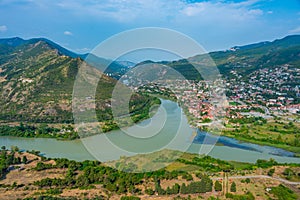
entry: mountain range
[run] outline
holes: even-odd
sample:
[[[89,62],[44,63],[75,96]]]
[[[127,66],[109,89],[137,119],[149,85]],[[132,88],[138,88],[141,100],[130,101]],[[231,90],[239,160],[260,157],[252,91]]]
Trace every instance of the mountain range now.
[[[207,63],[207,58],[210,57],[218,68],[220,72],[224,78],[230,77],[230,71],[233,70],[242,75],[246,75],[256,70],[268,67],[269,68],[277,67],[285,64],[289,64],[294,65],[300,67],[300,35],[290,35],[292,36],[287,36],[281,39],[278,39],[271,42],[263,42],[242,46],[237,46],[233,47],[228,50],[222,51],[211,52],[207,54],[199,55],[185,59],[175,61],[153,62],[153,65],[157,63],[166,65],[171,67],[179,72],[187,78],[187,79],[198,80],[202,79],[201,75],[198,72],[193,66],[194,63]]]
[[[111,77],[106,76],[99,84],[100,89],[105,87],[103,98],[98,105],[99,112],[98,117],[102,120],[111,119],[111,112],[104,106],[109,102],[110,94],[117,80],[135,64],[128,61],[117,62],[104,59],[91,54],[77,54],[64,48],[53,42],[44,38],[38,38],[26,40],[16,37],[14,38],[0,39],[0,119],[3,121],[21,121],[38,122],[57,123],[65,122],[72,123],[71,101],[73,86],[78,69],[86,57],[89,56],[88,64],[99,68],[110,63],[108,68],[103,72]],[[146,61],[135,65],[136,67],[142,64],[164,64],[176,70],[188,79],[197,80],[203,79],[197,71],[191,63],[205,63],[208,55],[212,58],[222,75],[226,78],[230,77],[230,71],[235,70],[238,74],[247,75],[254,71],[259,69],[277,67],[286,64],[294,65],[299,68],[300,64],[300,35],[293,35],[270,42],[263,42],[242,46],[236,46],[224,51],[211,52],[205,55],[198,55],[193,57],[175,61],[168,61],[160,62]],[[149,98],[139,94],[136,103],[148,102]]]

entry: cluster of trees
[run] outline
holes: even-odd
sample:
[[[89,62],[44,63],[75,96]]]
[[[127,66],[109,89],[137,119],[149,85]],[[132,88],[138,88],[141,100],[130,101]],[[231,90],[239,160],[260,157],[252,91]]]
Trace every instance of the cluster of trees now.
[[[296,172],[291,168],[287,168],[283,171],[282,175],[283,174],[287,180],[289,180],[294,179],[292,178],[299,179],[300,177],[300,172]]]
[[[162,169],[154,172],[136,173],[128,173],[121,171],[105,166],[101,165],[101,163],[97,161],[84,161],[82,162],[70,161],[66,159],[55,159],[56,163],[55,165],[46,164],[38,163],[36,169],[36,170],[40,170],[52,168],[66,168],[68,169],[66,177],[64,179],[60,179],[56,178],[52,179],[48,178],[37,181],[33,184],[42,188],[49,188],[53,187],[66,188],[66,187],[87,188],[91,187],[92,184],[102,184],[104,188],[108,189],[109,191],[118,193],[119,194],[130,193],[135,194],[141,191],[135,186],[143,183],[144,179],[154,179],[158,180],[167,179],[174,179],[184,172],[176,172],[178,171],[170,172]],[[82,171],[79,176],[78,171]]]
[[[196,175],[201,181],[195,181],[188,184],[183,183],[182,186],[176,183],[171,187],[164,189],[161,186],[161,180],[166,180],[177,179],[179,175],[189,180],[190,175],[186,172],[178,171],[174,171],[170,172],[163,169],[154,172],[132,173],[128,173],[102,165],[99,161],[88,161],[78,162],[62,158],[55,159],[55,164],[46,164],[39,161],[34,169],[39,171],[52,168],[67,169],[66,176],[63,178],[47,178],[34,182],[34,185],[47,190],[50,194],[62,191],[65,188],[80,188],[84,189],[95,188],[94,184],[100,184],[109,191],[119,194],[141,194],[142,192],[137,186],[142,184],[145,182],[154,182],[155,186],[154,188],[145,188],[145,194],[152,195],[156,194],[161,195],[186,194],[191,194],[211,192],[214,185],[215,192],[216,191],[222,191],[222,185],[218,180],[213,185],[213,181],[205,174],[197,173]],[[0,161],[1,177],[5,174],[9,165],[15,164],[26,163],[28,158],[24,157],[22,158],[15,156],[15,152],[19,150],[17,147],[12,148],[11,152],[7,151],[5,147],[2,147]],[[201,158],[196,157],[190,162],[194,162],[200,165],[201,161],[204,165],[210,161],[213,166],[217,161],[221,165],[228,166],[227,162],[205,156]],[[260,160],[253,166],[265,168],[276,165],[278,163],[271,159],[270,161]],[[243,196],[228,194],[228,198],[237,199],[243,198],[251,200],[253,195],[248,193]],[[236,192],[236,185],[234,181],[230,187],[230,192]],[[123,199],[135,199],[135,196],[124,196]],[[285,172],[288,176],[291,173],[288,167]],[[246,178],[243,182],[249,183],[250,179]],[[46,160],[46,158],[42,156],[42,160]],[[280,187],[278,191],[283,190]]]
[[[266,160],[258,159],[256,162],[256,166],[260,168],[267,168],[278,165],[278,162],[271,158],[270,160]]]
[[[82,162],[70,161],[66,159],[55,159],[56,165],[46,164],[39,162],[36,167],[35,170],[42,170],[52,168],[67,168],[68,170],[65,178],[47,178],[34,182],[34,185],[44,188],[89,188],[94,186],[91,184],[102,184],[104,188],[108,189],[109,191],[121,194],[129,193],[134,194],[140,194],[142,191],[135,186],[142,184],[146,180],[155,181],[155,189],[147,188],[145,191],[146,194],[152,195],[156,193],[160,195],[183,194],[203,193],[212,191],[213,183],[211,179],[206,175],[202,174],[198,174],[202,181],[193,182],[188,185],[184,184],[180,186],[177,184],[164,190],[160,185],[160,180],[167,179],[165,180],[177,179],[179,175],[186,175],[187,172],[183,172],[175,171],[169,172],[163,169],[154,172],[134,173],[128,173],[105,166],[101,165],[101,163],[97,161],[84,161]],[[79,176],[78,173],[79,171],[82,171]]]
[[[276,187],[272,187],[270,193],[277,197],[280,200],[294,200],[298,199],[297,195],[291,190],[283,185],[281,183],[280,185]]]
[[[175,183],[172,187],[168,187],[164,190],[161,186],[160,183],[160,179],[155,178],[155,188],[153,191],[151,188],[147,188],[145,191],[146,194],[151,195],[155,194],[156,193],[159,195],[163,195],[182,194],[190,194],[203,193],[210,192],[212,191],[213,183],[212,181],[207,175],[201,174],[201,181],[199,181],[191,182],[190,184],[186,184],[184,183],[180,186],[179,184]]]
[[[19,149],[15,148],[12,148],[12,151],[8,152],[8,151],[5,146],[3,146],[1,147],[0,162],[0,178],[2,178],[8,171],[8,167],[11,165],[19,164],[23,163],[27,163],[27,158],[26,156],[20,157],[15,156],[15,152]]]
[[[182,184],[180,191],[181,194],[188,194],[203,193],[210,192],[212,191],[213,183],[211,179],[206,175],[202,174],[201,177],[201,181],[198,181],[192,182],[188,185]]]
[[[29,125],[25,125],[22,123],[18,126],[12,126],[4,125],[0,126],[0,136],[12,136],[23,137],[27,137],[31,138],[32,137],[42,137],[55,138],[70,139],[74,139],[79,138],[79,137],[76,131],[75,132],[72,126],[62,127],[62,129],[61,129],[50,127],[45,124],[38,126]]]

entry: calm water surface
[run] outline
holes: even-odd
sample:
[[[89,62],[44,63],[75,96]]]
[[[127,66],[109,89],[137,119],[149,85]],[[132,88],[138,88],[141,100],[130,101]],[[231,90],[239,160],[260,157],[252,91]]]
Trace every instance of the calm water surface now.
[[[198,131],[195,137],[193,137],[195,130],[189,127],[187,120],[181,109],[176,103],[166,100],[162,100],[162,104],[157,113],[153,118],[144,121],[135,126],[121,130],[113,131],[109,133],[97,135],[80,140],[66,141],[61,141],[53,139],[37,138],[0,137],[0,146],[10,147],[14,145],[24,150],[37,150],[47,157],[61,157],[80,161],[84,160],[97,159],[104,162],[105,161],[118,159],[121,156],[129,156],[141,153],[147,153],[166,148],[173,149],[195,153],[206,153],[213,157],[225,160],[230,160],[246,162],[254,162],[258,159],[268,159],[273,158],[279,162],[294,163],[300,163],[300,158],[292,157],[293,153],[281,149],[268,146],[264,146],[248,143],[243,143],[237,140],[226,137],[217,137],[210,134]],[[220,145],[212,146],[217,141]]]

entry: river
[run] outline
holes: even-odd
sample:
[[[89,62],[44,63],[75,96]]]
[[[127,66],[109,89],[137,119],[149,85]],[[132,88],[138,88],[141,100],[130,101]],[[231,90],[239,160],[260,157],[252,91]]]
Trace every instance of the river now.
[[[206,153],[210,156],[224,160],[229,160],[254,163],[258,159],[268,159],[272,158],[281,163],[300,163],[300,158],[292,157],[293,153],[281,149],[268,146],[264,146],[248,143],[244,143],[234,139],[223,136],[219,137],[190,128],[188,124],[187,120],[180,107],[174,102],[162,99],[162,103],[157,113],[150,119],[144,121],[135,126],[120,130],[112,131],[108,133],[93,136],[79,140],[67,141],[62,141],[54,139],[40,138],[0,137],[0,146],[7,146],[5,147],[17,146],[23,150],[37,150],[47,157],[61,157],[79,161],[86,160],[97,159],[101,161],[117,160],[121,156],[130,156],[143,153],[148,153],[164,149],[171,149],[201,154]]]

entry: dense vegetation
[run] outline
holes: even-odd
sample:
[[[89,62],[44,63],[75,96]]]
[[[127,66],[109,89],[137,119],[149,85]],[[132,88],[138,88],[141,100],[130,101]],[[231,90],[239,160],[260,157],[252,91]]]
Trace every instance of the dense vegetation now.
[[[277,200],[295,200],[297,199],[297,195],[291,190],[283,185],[279,185],[278,187],[272,187],[270,192],[279,199]]]
[[[0,126],[0,136],[9,136],[26,137],[30,137],[28,138],[35,137],[44,137],[53,138],[70,139],[74,139],[79,138],[78,134],[75,132],[72,126],[63,126],[61,129],[50,127],[45,124],[38,126],[39,127],[32,125],[25,125],[22,123],[18,126],[12,126],[4,125]]]
[[[156,193],[160,195],[181,194],[186,194],[203,193],[212,191],[213,184],[211,179],[204,174],[200,174],[201,181],[192,182],[188,185],[184,184],[180,185],[176,184],[170,188],[165,189],[161,188],[160,181],[163,180],[177,179],[179,175],[186,175],[186,172],[173,171],[169,172],[163,169],[154,172],[136,173],[127,173],[113,169],[103,165],[99,162],[95,161],[86,161],[80,162],[70,161],[66,159],[55,159],[56,165],[46,164],[39,162],[35,169],[39,171],[52,168],[66,168],[68,169],[66,177],[64,179],[54,178],[46,178],[36,182],[33,184],[42,188],[94,188],[93,184],[102,184],[107,190],[121,194],[129,193],[136,194],[140,194],[141,190],[135,186],[141,184],[147,181],[153,181],[155,184],[155,188],[149,188],[144,191],[151,196]],[[81,171],[80,175],[77,174]]]
[[[73,88],[77,73],[80,67],[84,62],[80,56],[73,53],[46,39],[39,39],[23,40],[18,38],[0,40],[0,60],[1,64],[0,73],[0,118],[2,122],[46,123],[74,123],[72,108],[72,98]],[[100,78],[96,92],[96,109],[97,117],[100,122],[106,122],[106,126],[104,132],[115,128],[110,107],[111,94],[117,81],[96,70]],[[155,103],[157,103],[158,99],[141,94],[134,93],[129,106],[130,113],[134,122],[148,117],[148,109]],[[86,97],[88,102],[90,97]],[[84,108],[88,110],[91,108]]]
[[[177,199],[185,199],[179,195],[199,194],[213,191],[213,187],[216,191],[222,191],[222,181],[217,181],[213,182],[207,174],[211,172],[217,172],[217,170],[228,172],[231,170],[236,170],[235,166],[225,161],[211,158],[207,156],[199,158],[195,154],[183,155],[184,159],[177,162],[186,161],[191,161],[191,165],[203,166],[200,171],[194,171],[193,175],[197,177],[196,181],[190,172],[179,170],[174,170],[170,171],[163,169],[151,172],[135,173],[129,173],[109,167],[97,161],[85,161],[79,162],[61,158],[54,159],[55,162],[48,162],[50,159],[40,156],[34,159],[36,163],[35,167],[31,167],[31,171],[43,172],[44,170],[55,169],[64,171],[63,177],[57,178],[50,178],[48,177],[34,181],[31,185],[37,187],[39,192],[34,194],[39,197],[28,199],[63,199],[59,197],[52,197],[59,195],[65,190],[69,190],[78,188],[82,190],[87,190],[97,188],[99,184],[100,186],[111,194],[116,194],[120,195],[122,199],[139,199],[138,195],[178,195]],[[21,167],[17,164],[26,163],[31,163],[33,160],[27,161],[27,157],[22,155],[17,147],[12,147],[11,151],[6,150],[6,148],[2,147],[0,158],[0,165],[2,178],[11,170]],[[294,193],[283,186],[273,187],[271,193],[280,198],[284,196],[291,200],[296,198]],[[237,185],[233,181],[229,186],[232,193],[226,194],[226,198],[237,199],[254,199],[252,194],[249,192],[243,195],[234,194],[237,190]],[[258,166],[264,168],[269,168],[279,164],[271,160],[269,161],[259,160],[249,168],[256,169]],[[175,180],[184,179],[188,181],[180,184],[176,183],[168,186],[162,186],[162,182]],[[292,175],[296,173],[290,168],[286,168],[283,174],[287,176]],[[16,188],[24,186],[15,183],[7,186],[1,184],[1,187],[5,187]],[[107,199],[101,195],[91,199]],[[39,155],[39,151],[32,151],[30,154]],[[249,183],[252,181],[248,178],[241,182]],[[208,163],[217,167],[215,168],[208,168]],[[140,185],[144,185],[144,190],[141,189]],[[77,199],[75,198],[65,198],[68,199]],[[294,164],[290,166],[299,166]]]
[[[285,149],[296,153],[300,153],[300,140],[299,127],[292,122],[288,122],[288,123],[277,120],[272,121],[268,121],[268,122],[260,117],[248,117],[250,118],[232,119],[230,121],[232,124],[230,128],[222,130],[225,136],[233,137],[239,140],[260,144],[273,146]]]
[[[247,194],[241,195],[236,195],[229,193],[226,194],[226,198],[236,200],[255,200],[255,198],[253,194],[249,192],[245,193]]]
[[[9,170],[10,165],[14,165],[24,163],[28,162],[27,161],[27,159],[24,155],[21,159],[21,157],[16,157],[14,152],[18,150],[18,148],[14,147],[11,152],[8,152],[5,147],[1,147],[0,164],[0,179],[4,177],[5,175]]]

